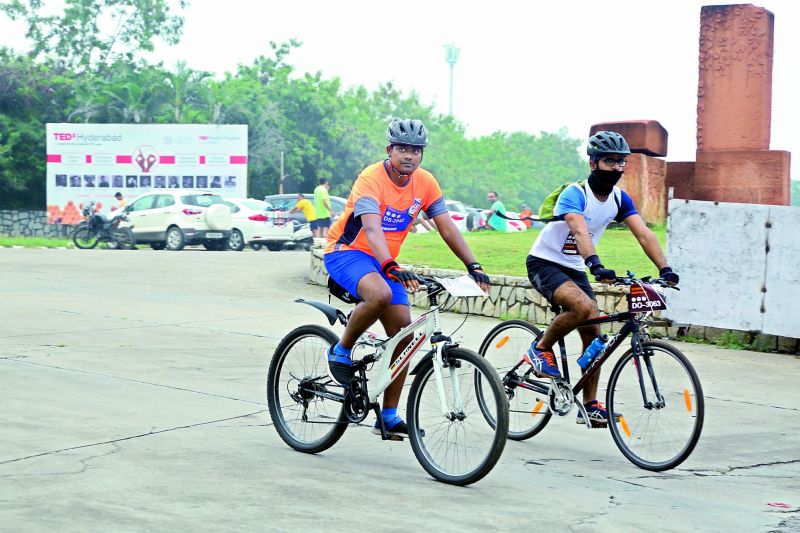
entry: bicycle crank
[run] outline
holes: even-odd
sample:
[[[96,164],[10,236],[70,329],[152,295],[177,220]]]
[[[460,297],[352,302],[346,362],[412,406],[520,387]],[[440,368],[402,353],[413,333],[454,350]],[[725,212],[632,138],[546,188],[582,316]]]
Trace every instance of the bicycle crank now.
[[[345,396],[344,407],[345,416],[349,422],[358,424],[364,420],[368,415],[370,411],[369,397],[367,393],[357,380],[353,380]]]
[[[560,416],[565,416],[571,411],[574,401],[574,394],[568,382],[560,379],[553,379],[548,393],[549,407],[551,412]]]

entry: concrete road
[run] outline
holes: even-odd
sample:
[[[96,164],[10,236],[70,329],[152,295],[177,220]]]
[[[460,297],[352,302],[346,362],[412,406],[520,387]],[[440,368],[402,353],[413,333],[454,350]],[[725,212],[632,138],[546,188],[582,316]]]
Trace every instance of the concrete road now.
[[[265,405],[265,381],[269,359],[280,338],[293,327],[308,322],[324,323],[320,313],[291,301],[298,296],[326,300],[324,290],[307,284],[308,256],[301,252],[114,251],[0,249],[0,531],[15,531],[374,531],[428,530],[455,531],[542,529],[557,531],[800,531],[800,363],[799,358],[675,343],[693,359],[707,394],[705,431],[695,452],[680,468],[661,474],[637,469],[620,454],[606,430],[588,430],[576,425],[572,416],[554,420],[542,434],[526,442],[509,442],[498,466],[482,481],[465,489],[434,482],[417,463],[407,443],[382,442],[365,427],[352,427],[334,448],[315,457],[294,452],[277,437]],[[473,348],[497,321],[473,317],[454,336]],[[445,314],[445,331],[452,331],[464,317]]]

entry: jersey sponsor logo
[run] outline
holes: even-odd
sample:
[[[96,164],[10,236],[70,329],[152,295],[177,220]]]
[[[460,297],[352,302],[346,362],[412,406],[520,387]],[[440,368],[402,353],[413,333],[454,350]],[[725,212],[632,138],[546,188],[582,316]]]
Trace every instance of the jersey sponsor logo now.
[[[408,211],[409,215],[414,216],[415,213],[419,210],[421,206],[422,200],[421,198],[414,198],[414,200],[413,204],[409,209]]]
[[[577,242],[572,231],[567,236],[564,244],[561,250],[563,254],[570,255],[577,255],[578,251]]]
[[[413,217],[414,216],[407,211],[401,211],[388,206],[382,218],[382,230],[387,233],[404,231],[409,225]]]

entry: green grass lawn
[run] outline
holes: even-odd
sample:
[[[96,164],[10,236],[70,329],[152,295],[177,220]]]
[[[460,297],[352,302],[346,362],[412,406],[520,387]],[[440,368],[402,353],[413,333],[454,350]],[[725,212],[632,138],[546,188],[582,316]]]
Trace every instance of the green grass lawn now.
[[[28,248],[39,248],[43,247],[48,248],[73,247],[71,239],[61,238],[27,237],[16,237],[0,236],[0,246],[20,246]]]
[[[464,237],[477,259],[484,267],[489,275],[498,274],[526,277],[525,260],[532,245],[538,235],[538,229],[522,233],[507,233],[501,234],[490,232],[466,233]],[[606,267],[614,269],[621,275],[629,269],[639,276],[658,275],[657,270],[647,257],[630,231],[624,227],[607,228],[599,243],[598,254]],[[409,234],[398,259],[401,263],[447,269],[463,270],[464,266],[435,232],[424,234]],[[661,226],[652,228],[664,248],[666,237],[666,228]]]

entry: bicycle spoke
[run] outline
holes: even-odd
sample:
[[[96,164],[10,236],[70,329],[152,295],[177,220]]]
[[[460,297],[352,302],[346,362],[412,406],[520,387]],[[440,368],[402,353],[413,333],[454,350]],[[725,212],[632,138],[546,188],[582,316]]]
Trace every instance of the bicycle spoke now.
[[[640,364],[637,369],[637,358],[626,354],[620,361],[609,379],[608,409],[622,415],[622,419],[611,426],[612,436],[623,454],[640,467],[652,470],[662,470],[674,467],[688,457],[697,442],[702,428],[703,414],[703,396],[699,381],[689,363],[679,351],[666,343],[649,342],[647,347],[649,366],[643,358],[638,358]],[[662,396],[664,405],[658,405],[656,387]]]
[[[409,395],[409,411],[413,423],[410,429],[417,428],[424,430],[424,436],[420,432],[411,440],[415,453],[427,470],[440,480],[460,484],[471,483],[482,477],[491,469],[504,445],[507,413],[505,399],[501,393],[496,376],[485,368],[485,364],[475,352],[458,349],[459,357],[453,360],[461,366],[444,368],[442,384],[447,402],[448,414],[443,414],[439,393],[439,382],[431,366],[416,378]],[[493,404],[489,409],[503,422],[500,427],[501,433],[489,423],[481,411],[479,396],[476,388],[482,381],[475,376],[479,375],[495,387],[491,396]],[[483,368],[476,367],[473,361],[480,362]],[[472,354],[464,357],[460,356],[462,352]]]
[[[328,347],[337,340],[333,333],[317,326],[304,326],[287,335],[276,350],[271,366],[268,387],[268,401],[273,421],[280,435],[288,444],[296,449],[313,453],[327,448],[338,440],[346,427],[346,423],[339,422],[343,406],[341,402],[318,396],[315,391],[326,390],[329,381],[324,355]]]

